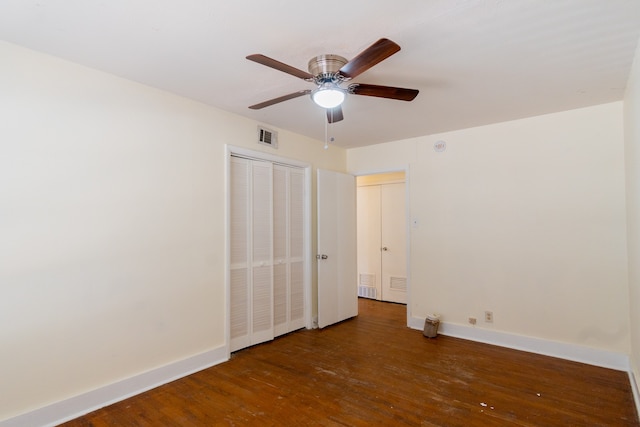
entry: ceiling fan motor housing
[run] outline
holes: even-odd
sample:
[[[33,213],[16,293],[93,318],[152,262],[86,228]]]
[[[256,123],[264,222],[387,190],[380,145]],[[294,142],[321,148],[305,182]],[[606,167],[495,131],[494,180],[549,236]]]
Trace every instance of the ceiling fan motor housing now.
[[[347,59],[338,55],[330,54],[326,54],[317,56],[311,59],[308,64],[308,68],[310,73],[315,76],[315,80],[317,84],[323,84],[321,83],[342,81],[346,79],[337,72],[349,61]]]

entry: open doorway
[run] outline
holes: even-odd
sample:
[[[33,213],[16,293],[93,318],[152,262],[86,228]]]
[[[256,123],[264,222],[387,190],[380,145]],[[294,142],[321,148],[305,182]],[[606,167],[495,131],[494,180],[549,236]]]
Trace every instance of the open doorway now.
[[[405,171],[361,176],[357,177],[357,244],[358,296],[383,301],[406,304],[408,299],[407,262],[407,237],[406,188]]]

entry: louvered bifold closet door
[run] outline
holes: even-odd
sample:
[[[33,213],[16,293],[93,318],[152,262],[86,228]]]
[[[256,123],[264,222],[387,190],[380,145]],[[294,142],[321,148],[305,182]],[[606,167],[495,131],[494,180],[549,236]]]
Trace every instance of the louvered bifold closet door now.
[[[273,339],[273,270],[272,239],[273,233],[272,210],[272,167],[270,163],[232,157],[230,164],[230,341],[230,352]]]
[[[249,231],[250,204],[249,200],[250,186],[250,161],[243,159],[232,157],[230,161],[230,290],[230,350],[234,351],[251,345],[250,333],[249,278],[250,274],[249,263],[250,257],[249,250],[250,246]]]
[[[304,261],[303,257],[304,233],[304,170],[297,168],[279,165],[274,165],[273,175],[274,231],[274,332],[276,336],[304,327]]]
[[[273,261],[272,249],[273,245],[272,238],[273,234],[272,207],[272,165],[266,162],[252,161],[252,279],[252,335],[251,344],[257,344],[274,338],[273,323]]]
[[[290,171],[290,183],[289,224],[290,233],[289,236],[289,258],[290,280],[289,315],[289,327],[290,331],[299,329],[305,327],[304,284],[305,267],[304,258],[304,248],[305,242],[304,235],[305,207],[304,209],[305,191],[305,179],[304,170],[291,168]]]
[[[289,199],[288,188],[289,184],[288,169],[287,167],[276,165],[273,171],[273,199],[274,237],[273,241],[274,265],[274,335],[278,336],[288,332],[288,310],[289,286],[288,251],[288,207]]]

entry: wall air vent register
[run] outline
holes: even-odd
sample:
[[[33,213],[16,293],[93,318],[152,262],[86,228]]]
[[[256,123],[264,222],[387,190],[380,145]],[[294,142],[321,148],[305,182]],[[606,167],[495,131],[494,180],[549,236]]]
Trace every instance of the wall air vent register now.
[[[277,149],[278,148],[277,139],[277,133],[265,128],[258,126],[258,143],[265,145],[270,146]]]

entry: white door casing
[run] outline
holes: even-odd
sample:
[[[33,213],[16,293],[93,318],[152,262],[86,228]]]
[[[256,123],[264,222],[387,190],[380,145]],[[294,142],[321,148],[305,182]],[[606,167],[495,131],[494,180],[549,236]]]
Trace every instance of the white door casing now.
[[[362,185],[357,188],[358,206],[358,291],[360,296],[398,303],[407,303],[407,297],[407,255],[405,192],[405,183],[398,182],[369,185]]]

